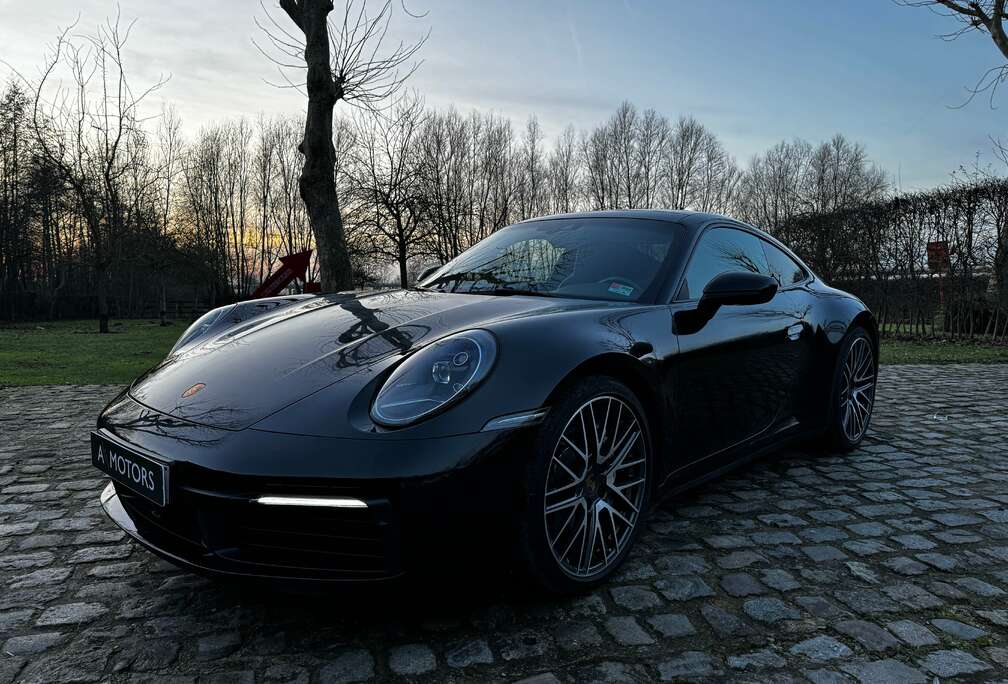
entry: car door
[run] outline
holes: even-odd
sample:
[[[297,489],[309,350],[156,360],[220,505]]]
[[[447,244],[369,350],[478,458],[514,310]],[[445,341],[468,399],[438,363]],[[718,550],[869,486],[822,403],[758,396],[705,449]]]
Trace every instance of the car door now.
[[[788,328],[788,351],[792,361],[793,375],[790,380],[789,406],[785,407],[783,415],[792,416],[798,422],[809,418],[818,419],[822,411],[818,403],[822,387],[811,382],[814,370],[814,335],[812,321],[812,309],[815,298],[808,288],[812,275],[784,249],[763,237],[761,241],[768,264],[770,275],[778,281],[778,297],[781,310],[789,312],[794,323]]]
[[[793,337],[797,331],[793,298],[789,292],[781,291],[767,304],[723,306],[696,331],[677,330],[679,349],[677,360],[679,389],[676,413],[681,443],[687,452],[683,461],[696,470],[714,469],[721,463],[707,461],[770,430],[788,405],[796,371],[797,360]],[[770,270],[760,239],[756,234],[731,225],[713,225],[704,230],[697,242],[686,268],[673,305],[674,311],[695,309],[705,286],[719,274],[732,271],[750,271],[769,274]]]

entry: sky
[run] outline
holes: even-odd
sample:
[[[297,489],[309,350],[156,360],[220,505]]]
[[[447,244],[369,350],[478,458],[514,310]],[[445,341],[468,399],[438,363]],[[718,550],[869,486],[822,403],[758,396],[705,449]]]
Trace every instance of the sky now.
[[[493,111],[511,119],[517,129],[534,113],[549,137],[570,123],[583,130],[607,118],[624,99],[670,116],[693,115],[710,128],[741,163],[780,140],[800,137],[817,143],[839,132],[863,145],[904,191],[943,184],[959,166],[994,162],[990,137],[1008,136],[1008,87],[991,104],[984,94],[964,106],[970,87],[985,70],[1003,63],[988,36],[974,32],[949,43],[937,37],[955,28],[952,20],[925,9],[905,8],[890,0],[582,0],[404,0],[414,19],[403,13],[397,0],[390,41],[414,40],[430,31],[420,66],[409,82],[431,106]],[[259,32],[252,19],[266,14],[255,0],[130,0],[120,3],[123,20],[137,19],[125,54],[132,81],[137,86],[171,76],[147,106],[157,111],[162,100],[175,104],[188,134],[217,119],[302,112],[304,96],[269,84],[278,80],[275,67],[252,45]],[[0,1],[0,76],[12,68],[31,78],[58,29],[79,18],[78,32],[89,31],[117,10],[112,0]],[[279,9],[271,10],[279,22],[287,21]],[[263,0],[269,9],[277,0]]]

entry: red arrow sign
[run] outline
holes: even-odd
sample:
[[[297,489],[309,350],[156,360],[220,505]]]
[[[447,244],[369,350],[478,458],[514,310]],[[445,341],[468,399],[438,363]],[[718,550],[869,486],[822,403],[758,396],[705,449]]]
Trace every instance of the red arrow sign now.
[[[296,279],[305,280],[312,251],[308,250],[303,252],[280,257],[281,267],[263,281],[250,297],[253,299],[277,296],[292,282]]]

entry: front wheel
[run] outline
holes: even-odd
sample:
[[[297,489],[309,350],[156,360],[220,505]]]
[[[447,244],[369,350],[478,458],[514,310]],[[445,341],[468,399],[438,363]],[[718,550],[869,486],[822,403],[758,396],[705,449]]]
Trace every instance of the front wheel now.
[[[628,387],[610,378],[596,377],[580,381],[553,407],[538,436],[526,473],[526,497],[521,519],[520,549],[528,574],[539,586],[556,593],[572,593],[586,590],[605,580],[624,561],[640,528],[647,507],[653,474],[650,433],[643,407]]]
[[[868,429],[873,409],[878,366],[871,338],[863,328],[854,327],[844,339],[838,358],[830,400],[829,423],[827,438],[830,447],[844,451],[854,449],[862,440]]]

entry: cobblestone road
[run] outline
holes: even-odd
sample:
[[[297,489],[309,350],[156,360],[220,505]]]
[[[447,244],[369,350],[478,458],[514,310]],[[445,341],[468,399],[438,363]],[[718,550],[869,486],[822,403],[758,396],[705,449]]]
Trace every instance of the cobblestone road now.
[[[523,598],[511,589],[459,595],[441,588],[407,604],[251,594],[177,571],[127,541],[100,512],[96,497],[103,483],[89,468],[86,434],[110,387],[7,389],[0,412],[0,681],[178,680],[330,682],[409,679],[420,681],[639,681],[697,679],[924,682],[937,678],[1008,679],[1008,365],[1000,366],[892,367],[883,369],[872,437],[860,451],[844,457],[785,453],[710,484],[657,513],[620,578],[590,595],[561,603]]]

